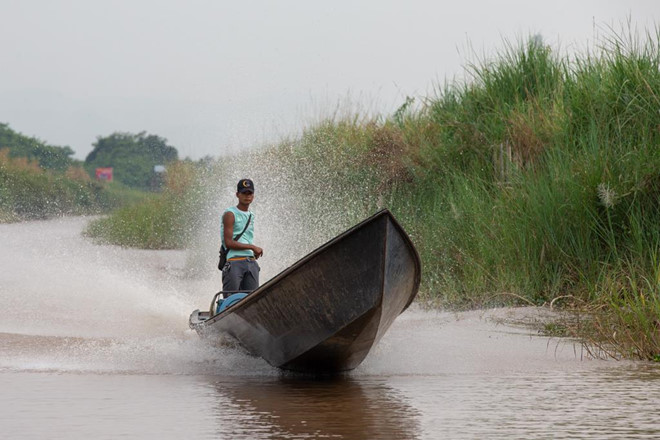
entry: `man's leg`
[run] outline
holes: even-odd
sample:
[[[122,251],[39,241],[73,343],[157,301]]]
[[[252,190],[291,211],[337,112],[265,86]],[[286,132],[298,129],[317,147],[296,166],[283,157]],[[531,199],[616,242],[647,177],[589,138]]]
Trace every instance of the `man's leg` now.
[[[251,291],[256,290],[259,286],[259,273],[260,269],[258,264],[255,260],[245,261],[246,265],[243,273],[240,290]]]
[[[223,268],[222,275],[223,291],[234,291],[239,290],[242,278],[241,270],[240,265],[240,261],[236,261],[234,262],[227,262]],[[224,294],[223,297],[225,298],[231,294]]]

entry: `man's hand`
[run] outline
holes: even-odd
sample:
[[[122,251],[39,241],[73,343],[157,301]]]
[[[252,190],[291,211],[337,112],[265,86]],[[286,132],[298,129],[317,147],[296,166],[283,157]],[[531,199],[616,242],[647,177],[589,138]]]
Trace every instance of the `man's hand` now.
[[[252,250],[256,259],[257,259],[263,255],[263,249],[257,246],[252,246]]]

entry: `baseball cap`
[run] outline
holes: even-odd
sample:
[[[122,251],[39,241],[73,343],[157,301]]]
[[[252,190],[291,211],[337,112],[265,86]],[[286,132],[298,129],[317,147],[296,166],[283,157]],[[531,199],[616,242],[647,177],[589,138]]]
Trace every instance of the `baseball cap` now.
[[[244,192],[253,192],[254,194],[254,185],[252,180],[248,179],[242,179],[238,182],[237,187],[237,192],[241,193]]]

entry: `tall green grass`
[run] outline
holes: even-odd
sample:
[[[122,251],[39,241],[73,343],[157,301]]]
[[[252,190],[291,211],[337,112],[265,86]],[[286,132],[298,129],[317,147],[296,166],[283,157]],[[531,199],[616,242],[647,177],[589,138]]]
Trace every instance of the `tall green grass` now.
[[[408,100],[393,117],[365,121],[359,117],[326,120],[307,130],[301,138],[288,147],[299,160],[292,165],[293,172],[329,182],[323,189],[344,210],[364,213],[384,205],[392,209],[412,236],[423,258],[423,297],[447,306],[475,307],[517,302],[544,304],[560,298],[601,310],[595,317],[600,337],[616,334],[614,349],[650,359],[660,355],[658,314],[660,225],[660,38],[657,31],[640,37],[610,35],[592,53],[562,57],[535,39],[516,45],[506,45],[497,58],[469,66],[470,80],[446,85],[419,109],[408,110]],[[648,342],[641,348],[630,342],[641,339]]]

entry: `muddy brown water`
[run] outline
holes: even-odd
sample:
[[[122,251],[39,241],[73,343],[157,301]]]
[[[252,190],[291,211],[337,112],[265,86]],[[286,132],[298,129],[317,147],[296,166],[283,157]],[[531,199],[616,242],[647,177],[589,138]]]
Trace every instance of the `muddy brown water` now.
[[[540,337],[531,329],[504,323],[531,318],[544,311],[533,309],[502,309],[459,313],[425,311],[415,307],[405,312],[359,368],[341,377],[323,380],[282,373],[235,347],[214,348],[187,328],[187,318],[191,309],[205,307],[219,282],[219,274],[191,275],[186,253],[175,251],[137,251],[93,244],[79,235],[87,219],[67,218],[50,221],[0,225],[0,438],[6,439],[180,439],[436,439],[659,438],[660,369],[651,364],[588,359],[579,345],[567,340]]]

